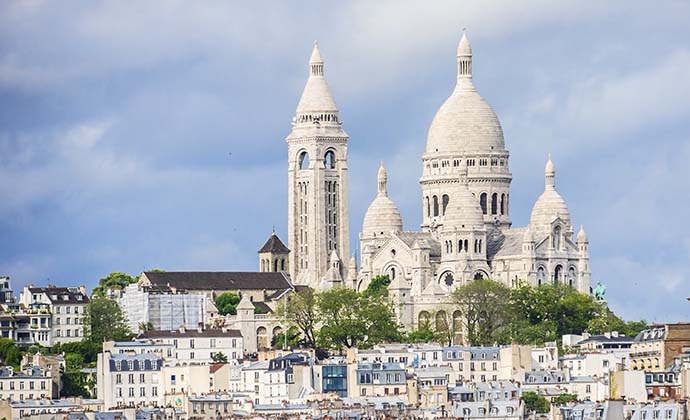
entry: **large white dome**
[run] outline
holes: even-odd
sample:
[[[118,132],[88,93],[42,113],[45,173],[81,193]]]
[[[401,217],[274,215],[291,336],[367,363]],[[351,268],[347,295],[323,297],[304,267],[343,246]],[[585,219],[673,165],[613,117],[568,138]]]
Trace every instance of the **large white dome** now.
[[[494,111],[484,99],[476,90],[472,81],[472,50],[467,36],[464,32],[457,51],[458,71],[456,87],[450,96],[438,110],[430,126],[427,137],[426,153],[439,153],[462,154],[466,152],[489,152],[493,150],[503,150],[505,146],[504,137],[500,123]]]
[[[455,89],[451,95],[438,110],[432,122],[428,132],[426,148],[426,153],[444,153],[461,154],[467,152],[479,152],[497,150],[503,150],[505,146],[504,137],[500,123],[494,111],[473,86],[471,79],[459,79]]]

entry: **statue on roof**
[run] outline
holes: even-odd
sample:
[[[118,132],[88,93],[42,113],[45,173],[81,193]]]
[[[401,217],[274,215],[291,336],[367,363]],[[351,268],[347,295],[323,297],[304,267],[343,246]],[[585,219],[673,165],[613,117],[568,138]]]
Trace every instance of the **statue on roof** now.
[[[599,301],[605,301],[606,286],[604,285],[599,281],[596,285],[593,290],[593,294],[596,300]]]

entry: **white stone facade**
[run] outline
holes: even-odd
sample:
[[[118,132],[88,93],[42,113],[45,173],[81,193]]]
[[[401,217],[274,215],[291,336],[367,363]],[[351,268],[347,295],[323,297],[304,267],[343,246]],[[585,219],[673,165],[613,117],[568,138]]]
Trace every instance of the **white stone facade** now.
[[[388,174],[382,163],[377,175],[377,195],[367,211],[359,238],[361,254],[359,271],[354,258],[345,266],[342,259],[348,257],[347,228],[347,135],[343,130],[334,101],[323,76],[323,61],[316,45],[310,61],[310,75],[298,107],[291,134],[287,137],[289,160],[289,218],[290,274],[295,284],[305,284],[321,290],[341,284],[363,291],[375,276],[388,275],[391,279],[389,295],[403,324],[411,328],[418,324],[420,317],[441,318],[453,325],[458,317],[450,309],[448,297],[453,288],[478,278],[492,278],[514,288],[524,283],[536,285],[558,282],[568,284],[580,292],[590,293],[589,243],[582,226],[576,236],[566,202],[556,190],[554,164],[549,157],[545,170],[545,189],[533,206],[528,226],[513,228],[510,216],[510,183],[509,154],[498,117],[474,86],[472,78],[472,48],[464,33],[457,51],[457,81],[454,90],[437,112],[429,128],[420,177],[422,213],[421,230],[405,231],[399,210],[387,192]]]
[[[324,63],[316,43],[309,62],[309,76],[292,123],[292,129],[286,140],[288,145],[288,242],[291,249],[288,266],[292,281],[296,284],[319,288],[322,280],[331,266],[333,254],[347,258],[349,254],[349,225],[347,171],[347,145],[349,137],[343,128],[336,105],[324,76]],[[341,277],[345,276],[344,265],[338,260],[338,270]]]

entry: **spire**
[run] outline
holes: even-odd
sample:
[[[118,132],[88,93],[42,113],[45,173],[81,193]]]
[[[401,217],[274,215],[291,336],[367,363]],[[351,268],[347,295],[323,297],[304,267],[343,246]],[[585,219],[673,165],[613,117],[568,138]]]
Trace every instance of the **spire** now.
[[[555,166],[551,158],[551,154],[549,153],[547,162],[545,168],[545,187],[548,189],[555,189]]]
[[[384,166],[383,161],[381,161],[377,176],[378,180],[378,195],[383,196],[387,196],[387,172]]]
[[[457,52],[458,74],[458,78],[472,78],[472,51],[470,43],[464,28],[463,30],[463,34],[458,46]]]
[[[315,117],[325,123],[322,113],[326,112],[330,113],[330,121],[337,123],[337,109],[336,105],[324,76],[324,62],[317,42],[315,41],[312,53],[309,60],[309,77],[301,98],[297,108],[297,114],[310,113],[308,114],[318,113],[318,115],[304,118],[298,122],[313,124]]]
[[[323,77],[323,68],[324,62],[322,57],[318,45],[318,43],[315,39],[313,50],[310,59],[309,63],[310,67],[310,76],[314,76]]]
[[[586,234],[584,230],[583,225],[581,225],[576,239],[578,243],[584,243],[588,241]]]

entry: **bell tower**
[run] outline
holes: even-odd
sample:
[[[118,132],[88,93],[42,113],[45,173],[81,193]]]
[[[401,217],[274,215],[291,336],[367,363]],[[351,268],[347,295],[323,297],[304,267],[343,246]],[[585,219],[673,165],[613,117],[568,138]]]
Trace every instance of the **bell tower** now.
[[[292,281],[296,284],[318,288],[329,267],[329,258],[334,250],[339,255],[349,256],[349,221],[347,183],[347,145],[349,137],[342,126],[336,105],[324,76],[324,62],[316,41],[309,62],[309,76],[292,122],[292,129],[286,140],[288,145],[288,244],[291,250],[289,257],[289,270]]]

